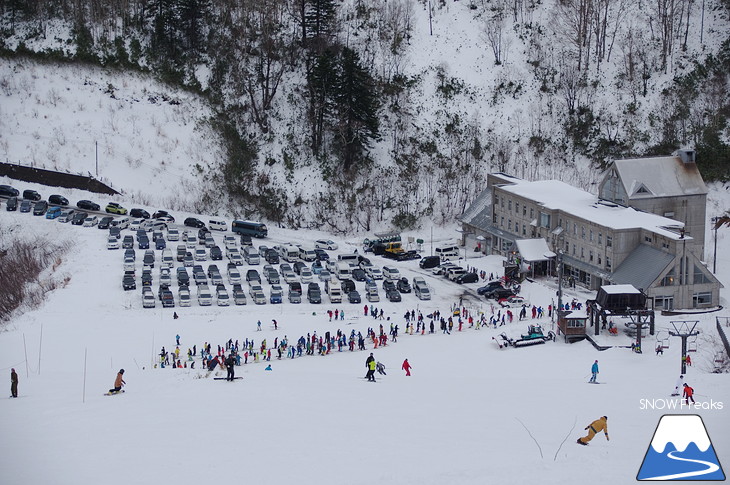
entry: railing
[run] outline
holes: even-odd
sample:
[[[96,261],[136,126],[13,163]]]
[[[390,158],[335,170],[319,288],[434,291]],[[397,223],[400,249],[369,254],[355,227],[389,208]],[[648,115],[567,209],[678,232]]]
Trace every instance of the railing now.
[[[716,326],[719,334],[724,346],[726,352],[730,357],[730,345],[725,329],[722,327],[730,327],[730,317],[716,317]]]

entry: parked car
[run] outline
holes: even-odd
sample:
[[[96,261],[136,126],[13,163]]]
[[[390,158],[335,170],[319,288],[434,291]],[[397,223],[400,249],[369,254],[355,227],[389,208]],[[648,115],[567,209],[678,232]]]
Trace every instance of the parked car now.
[[[89,214],[83,211],[79,211],[74,214],[74,215],[71,221],[72,226],[73,225],[82,225]]]
[[[180,307],[187,307],[191,306],[191,299],[190,292],[187,286],[179,287],[178,294],[178,301]]]
[[[526,299],[518,295],[514,295],[509,297],[500,299],[498,302],[502,307],[511,308],[518,308],[524,306],[530,306],[530,304]]]
[[[76,207],[83,210],[94,211],[99,211],[100,209],[100,205],[89,200],[79,200],[76,205]]]
[[[13,187],[9,185],[0,185],[0,197],[7,197],[5,198],[14,197],[18,197],[20,194],[18,190]]]
[[[407,278],[403,277],[396,282],[396,288],[399,292],[404,293],[410,293],[412,290],[410,283],[409,283]]]
[[[223,284],[217,284],[216,287],[216,300],[218,306],[229,306],[230,300],[228,292]]]
[[[160,237],[155,240],[155,248],[158,250],[162,250],[166,248],[166,242],[164,238]]]
[[[311,283],[313,280],[313,276],[312,271],[306,266],[300,269],[300,276],[302,283]]]
[[[120,247],[119,239],[113,236],[108,236],[107,243],[107,249],[110,250],[119,249]]]
[[[279,264],[280,260],[279,254],[273,249],[268,249],[266,252],[265,257],[266,261],[271,264]]]
[[[153,279],[152,274],[150,269],[144,269],[141,276],[141,282],[143,287],[151,287],[152,285]]]
[[[323,261],[328,261],[330,258],[329,254],[324,250],[320,248],[315,248],[314,250],[316,256],[318,260]]]
[[[401,302],[401,297],[400,293],[396,290],[389,290],[386,294],[387,297],[390,302]]]
[[[242,284],[233,284],[232,291],[233,300],[235,305],[246,305],[246,298],[245,293],[241,285]]]
[[[34,190],[28,189],[27,189],[23,191],[23,199],[26,199],[32,201],[40,201],[42,197],[41,198],[41,194]]]
[[[155,308],[156,304],[156,300],[152,292],[153,291],[143,291],[143,308]]]
[[[479,281],[479,277],[477,273],[473,272],[468,272],[458,276],[454,281],[457,283],[461,284],[468,283],[475,283]]]
[[[138,239],[138,245],[139,249],[149,249],[150,247],[150,243],[149,238],[145,237],[142,237]]]
[[[58,218],[58,222],[62,223],[66,223],[71,221],[73,218],[75,211],[72,209],[67,209],[69,210],[62,211]]]
[[[396,290],[397,292],[395,284],[392,280],[383,280],[383,281],[382,285],[383,289],[386,293],[392,290]]]
[[[322,303],[320,286],[316,283],[310,283],[308,287],[307,298],[309,302],[314,304],[318,304]]]
[[[365,281],[367,277],[367,275],[363,269],[359,268],[354,268],[352,271],[352,278],[356,281]]]
[[[246,281],[250,282],[255,281],[253,282],[261,283],[261,279],[259,274],[257,270],[253,269],[249,269],[246,274]]]
[[[349,279],[341,279],[340,282],[343,294],[347,294],[351,292],[351,291],[355,291],[356,287],[354,281]]]
[[[36,202],[33,208],[33,215],[37,216],[41,216],[45,215],[45,214],[48,209],[48,205],[47,201],[43,200],[39,200],[41,201]]]
[[[216,245],[215,245],[210,248],[210,259],[215,261],[216,260],[222,260],[223,258],[223,254],[220,247]]]
[[[196,218],[193,217],[189,217],[184,220],[184,225],[188,227],[201,228],[205,227],[205,224],[200,220]]]
[[[379,302],[380,300],[377,288],[368,288],[366,294],[366,299],[370,302]]]
[[[179,288],[180,287],[188,287],[190,283],[190,278],[188,273],[185,267],[178,267],[176,270],[176,275]]]
[[[105,216],[98,220],[97,229],[108,229],[110,225],[110,223],[114,220],[113,216]]]
[[[513,291],[511,289],[500,287],[493,289],[484,293],[484,296],[489,299],[493,299],[498,300],[502,298],[507,298],[513,295]]]
[[[338,244],[331,240],[319,239],[321,240],[316,240],[314,246],[319,249],[336,250],[338,249]]]
[[[358,291],[355,290],[348,293],[348,299],[349,303],[361,303],[361,297]]]
[[[17,209],[18,204],[18,200],[16,196],[11,196],[11,197],[7,199],[6,208],[7,211],[16,211]]]
[[[477,289],[477,294],[480,295],[484,295],[484,294],[497,288],[502,288],[503,286],[501,281],[490,281],[488,284]]]
[[[122,206],[118,203],[114,202],[109,202],[105,208],[106,213],[111,213],[121,215],[126,215],[128,211],[127,210],[127,209]]]
[[[127,274],[125,274],[123,278],[122,283],[123,288],[125,291],[134,290],[136,289],[136,282],[134,276]]]
[[[194,258],[191,252],[186,252],[185,257],[184,255],[183,261],[184,267],[192,267],[194,264]]]
[[[282,303],[283,299],[283,290],[281,286],[277,285],[272,285],[271,288],[270,299],[269,299],[271,304],[278,304]]]
[[[23,213],[27,213],[31,211],[32,207],[32,201],[24,199],[20,201],[20,208],[19,212]]]
[[[171,219],[170,223],[175,221],[174,217],[170,215],[167,211],[163,210],[157,210],[157,211],[153,213],[152,218],[158,219],[164,217],[170,218]]]
[[[331,274],[328,270],[324,269],[322,269],[318,274],[318,276],[319,280],[323,282],[330,281],[331,279]]]
[[[143,209],[139,208],[132,208],[129,213],[130,216],[133,217],[145,219],[149,219],[151,217],[150,216],[149,212]]]
[[[427,256],[422,258],[419,262],[419,267],[423,269],[428,269],[436,267],[440,265],[440,256]]]
[[[87,216],[83,222],[83,227],[91,227],[98,224],[98,216],[94,215],[87,215]]]
[[[69,203],[68,199],[62,196],[57,194],[52,194],[54,195],[49,196],[48,201],[50,205],[64,206],[68,206],[70,204]]]
[[[167,239],[170,241],[179,241],[180,237],[180,234],[178,229],[173,228],[169,228],[168,231],[167,235]]]
[[[162,304],[163,308],[171,308],[175,306],[173,292],[167,287],[160,287],[160,297]]]

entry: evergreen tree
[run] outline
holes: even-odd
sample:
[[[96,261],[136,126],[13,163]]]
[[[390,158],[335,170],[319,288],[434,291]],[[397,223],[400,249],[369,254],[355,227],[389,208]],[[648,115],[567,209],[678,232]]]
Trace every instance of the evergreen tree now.
[[[310,118],[312,129],[311,148],[315,154],[319,152],[324,140],[325,125],[331,120],[334,102],[334,96],[337,85],[337,65],[338,61],[337,54],[332,48],[317,56],[311,64],[312,66],[308,75]]]
[[[179,0],[178,10],[178,15],[182,38],[186,47],[193,52],[198,53],[205,50],[203,39],[203,32],[208,20],[211,5],[209,0]]]
[[[334,33],[336,14],[336,6],[334,0],[305,0],[303,11],[303,41],[306,47],[312,47],[315,51],[320,52],[327,48],[330,39]]]
[[[337,108],[338,120],[338,136],[344,169],[348,171],[357,163],[362,161],[365,150],[369,147],[370,140],[375,140],[379,138],[378,102],[375,89],[375,83],[369,72],[363,67],[358,54],[350,48],[342,47],[335,100]]]

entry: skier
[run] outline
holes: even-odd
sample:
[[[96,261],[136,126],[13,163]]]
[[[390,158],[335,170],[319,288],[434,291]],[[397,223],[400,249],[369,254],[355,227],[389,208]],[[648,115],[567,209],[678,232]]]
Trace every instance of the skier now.
[[[380,363],[381,362],[376,362],[376,368],[379,374],[386,375],[385,368],[384,364]]]
[[[596,383],[597,374],[599,373],[598,360],[595,360],[595,361],[592,366],[591,369],[592,376],[589,382],[594,383]]]
[[[366,367],[368,370],[365,377],[370,381],[375,381],[374,374],[375,369],[376,367],[376,363],[372,353],[370,353],[370,355],[366,360]]]
[[[180,344],[180,337],[178,333],[176,336],[176,346],[179,346]]]
[[[18,397],[18,376],[14,368],[12,368],[11,371],[11,397],[16,398]]]
[[[675,387],[675,389],[671,395],[672,396],[679,396],[680,394],[680,390],[683,389],[684,382],[683,379],[683,375],[680,375],[676,382]]]
[[[236,362],[235,357],[232,351],[227,358],[225,362],[226,367],[227,371],[227,375],[226,380],[229,381],[233,381],[235,377],[235,371],[234,367]]]
[[[603,431],[607,441],[611,441],[610,440],[607,429],[607,416],[603,416],[596,420],[584,429],[588,431],[588,435],[584,437],[576,439],[578,444],[587,445],[599,431]]]
[[[405,370],[406,374],[404,375],[409,376],[410,376],[410,370],[412,367],[408,361],[407,357],[402,364],[402,369]]]
[[[685,398],[685,404],[689,405],[689,401],[690,399],[694,405],[695,401],[693,397],[694,389],[691,387],[686,383],[684,383],[683,397]]]
[[[657,356],[661,354],[663,355],[663,347],[661,343],[658,343],[656,349],[656,354]]]
[[[114,385],[114,388],[110,389],[108,393],[117,393],[121,391],[122,386],[126,384],[126,383],[123,379],[124,369],[120,369],[116,377]]]

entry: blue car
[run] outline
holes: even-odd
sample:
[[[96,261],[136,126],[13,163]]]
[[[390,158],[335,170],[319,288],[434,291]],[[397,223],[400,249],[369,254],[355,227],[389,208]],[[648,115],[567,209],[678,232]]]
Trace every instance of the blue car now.
[[[56,206],[53,206],[48,209],[45,215],[46,219],[55,219],[59,217],[62,211],[60,207]]]
[[[161,250],[166,248],[166,243],[164,238],[160,237],[161,238],[156,239],[155,244],[157,250]]]

